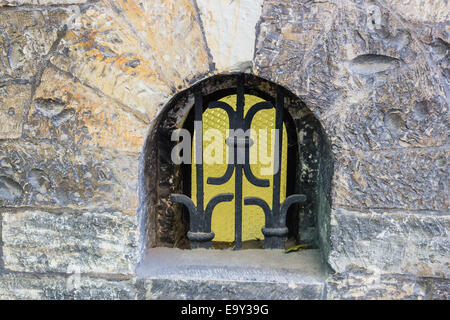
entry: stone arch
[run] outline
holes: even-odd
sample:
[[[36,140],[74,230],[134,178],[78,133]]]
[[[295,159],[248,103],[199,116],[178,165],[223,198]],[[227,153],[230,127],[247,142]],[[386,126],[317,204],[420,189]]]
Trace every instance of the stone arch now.
[[[185,248],[188,222],[181,206],[174,206],[168,199],[171,193],[183,193],[183,167],[172,164],[170,159],[171,149],[177,143],[171,141],[171,132],[175,129],[184,127],[194,103],[194,90],[200,87],[203,95],[208,95],[220,90],[235,88],[235,74],[227,74],[210,77],[177,94],[167,103],[154,121],[145,144],[141,164],[141,206],[143,239],[145,248],[160,246]],[[288,129],[288,134],[294,137],[292,141],[296,142],[295,177],[292,189],[306,194],[309,200],[298,212],[297,240],[303,243],[307,243],[312,247],[327,248],[328,235],[329,215],[331,207],[331,181],[333,166],[330,144],[320,122],[302,101],[289,91],[283,88],[285,92],[285,106],[289,127],[295,128],[294,133]],[[268,99],[276,96],[277,84],[250,74],[244,74],[247,89],[266,95]],[[295,220],[291,214],[291,219]]]

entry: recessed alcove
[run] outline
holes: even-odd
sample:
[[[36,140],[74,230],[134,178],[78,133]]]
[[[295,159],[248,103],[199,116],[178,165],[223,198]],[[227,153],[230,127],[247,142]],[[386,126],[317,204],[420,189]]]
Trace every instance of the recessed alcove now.
[[[141,174],[141,203],[144,239],[146,250],[138,270],[139,275],[144,278],[167,277],[175,280],[177,272],[181,272],[183,265],[192,269],[191,263],[197,261],[197,271],[203,270],[218,281],[225,280],[214,276],[215,270],[235,261],[238,266],[249,265],[246,256],[261,257],[255,260],[266,261],[266,270],[285,272],[290,267],[299,277],[300,282],[305,281],[304,265],[309,265],[310,270],[316,270],[315,277],[305,277],[316,283],[323,273],[322,258],[327,252],[329,215],[331,206],[330,194],[332,171],[332,158],[329,143],[319,121],[301,100],[289,91],[271,82],[249,74],[230,74],[211,77],[174,96],[170,102],[166,105],[153,124],[144,149],[143,163]],[[243,252],[232,250],[232,245],[213,245],[211,250],[189,250],[190,244],[187,236],[190,226],[189,213],[185,206],[171,201],[171,194],[183,194],[190,198],[192,194],[191,185],[192,165],[174,164],[171,158],[171,153],[178,141],[171,141],[173,131],[180,128],[186,128],[192,133],[193,129],[195,94],[200,94],[205,102],[216,99],[235,92],[237,76],[242,78],[244,94],[250,94],[271,102],[275,105],[278,93],[283,92],[283,122],[286,129],[287,169],[285,196],[293,194],[305,194],[307,201],[301,204],[292,205],[287,212],[286,223],[288,230],[285,247],[287,248],[296,244],[306,244],[308,248],[300,252],[286,254],[281,250],[256,250],[263,247],[261,241],[242,242]],[[238,275],[245,271],[240,267],[235,267],[226,278],[239,280]],[[255,271],[253,279],[259,281],[277,282],[280,278],[274,275],[270,280],[261,276]],[[161,266],[158,272],[156,266]],[[220,248],[226,250],[213,250]]]

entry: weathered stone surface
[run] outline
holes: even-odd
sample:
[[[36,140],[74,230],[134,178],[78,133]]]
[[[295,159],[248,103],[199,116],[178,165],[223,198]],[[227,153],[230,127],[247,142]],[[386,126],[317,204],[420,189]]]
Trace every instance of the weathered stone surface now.
[[[347,273],[331,276],[327,282],[327,299],[374,300],[417,300],[430,299],[432,291],[430,290],[429,281],[423,278],[408,277],[394,274],[388,274],[370,273],[357,269]]]
[[[446,279],[426,278],[422,277],[399,275],[401,274],[382,274],[374,272],[367,272],[367,270],[355,268],[346,272],[330,276],[327,280],[327,299],[336,299],[367,300],[371,299],[384,300],[450,300],[450,280]]]
[[[431,98],[431,100],[417,98],[416,93],[405,88],[405,92],[401,96],[402,101],[395,102],[392,100],[376,98],[373,100],[350,105],[345,111],[338,111],[338,114],[329,115],[324,121],[331,141],[335,148],[336,152],[355,149],[368,150],[383,150],[395,148],[441,146],[449,143],[449,134],[447,129],[450,124],[450,120],[447,103],[439,99]],[[394,97],[398,95],[390,89],[390,84],[387,83],[382,87]],[[378,88],[374,93],[379,98],[382,94]],[[375,100],[379,99],[380,103]]]
[[[0,12],[0,80],[4,79],[17,78],[29,80],[36,74],[49,51],[57,39],[58,35],[58,30],[62,29],[69,15],[68,10],[58,9],[50,10],[22,11],[11,11],[9,10]],[[0,6],[2,5],[0,0]]]
[[[13,202],[17,199],[21,198],[21,197],[23,193],[22,187],[17,182],[10,178],[6,176],[0,176],[0,199],[8,201]]]
[[[419,214],[403,212],[373,212],[366,213],[341,209],[332,210],[331,227],[331,251],[328,258],[328,263],[332,269],[338,273],[342,273],[353,268],[362,269],[377,274],[385,273],[406,274],[424,277],[450,278],[450,243],[449,239],[450,219],[448,215]]]
[[[400,20],[397,15],[384,7],[375,5],[371,1],[313,2],[292,1],[289,5],[282,5],[277,1],[265,1],[256,45],[255,70],[258,75],[284,85],[297,94],[321,121],[337,153],[343,150],[355,149],[372,150],[400,147],[436,146],[448,143],[448,125],[450,121],[448,114],[448,86],[445,75],[448,57],[448,44],[437,35],[432,35],[430,39],[422,38],[420,27]],[[425,48],[430,48],[436,42],[436,59]]]
[[[68,210],[60,210],[53,212],[34,210],[21,210],[2,213],[2,224],[3,260],[5,268],[9,270],[27,272],[55,272],[70,273],[75,271],[83,273],[111,273],[132,274],[138,258],[138,229],[136,216],[125,215],[119,212],[72,212]]]
[[[200,76],[202,76],[210,71],[210,61],[206,49],[206,45],[197,18],[193,2],[188,0],[160,0],[143,2],[135,0],[118,2],[111,0],[107,0],[108,5],[117,12],[120,17],[139,35],[139,40],[143,42],[145,48],[151,55],[151,60],[159,69],[159,77],[173,88],[181,89]]]
[[[319,250],[308,250],[286,254],[281,250],[208,250],[204,249],[190,250],[184,250],[168,248],[153,248],[148,250],[147,254],[136,270],[138,279],[146,279],[146,299],[323,299],[325,290],[325,275],[321,264]]]
[[[10,273],[6,274],[0,274],[0,299],[5,300],[52,300],[97,299],[104,300],[135,299],[138,295],[134,279],[111,280],[89,277],[85,275],[78,275],[74,273],[63,276],[36,274],[16,273]]]
[[[448,162],[450,151],[445,146],[433,148],[398,149],[376,152],[343,152],[338,154],[334,166],[333,189],[333,206],[339,206],[361,208],[385,208],[440,211],[448,212]]]
[[[11,139],[20,138],[22,135],[22,131],[24,116],[29,106],[31,95],[31,86],[27,85],[13,84],[0,84],[0,139]]]
[[[450,21],[450,4],[446,1],[437,1],[417,0],[403,1],[389,0],[385,0],[386,5],[397,11],[404,19],[409,20],[420,22],[437,23],[444,23]]]
[[[256,74],[280,84],[284,85],[302,98],[310,89],[316,91],[311,95],[316,95],[323,101],[325,97],[320,97],[319,84],[322,90],[322,83],[311,82],[306,78],[314,72],[305,70],[306,66],[312,62],[315,57],[313,50],[321,43],[330,31],[334,18],[338,11],[337,5],[331,2],[313,2],[293,1],[281,4],[275,0],[264,1],[261,18],[259,23],[255,49],[254,70]],[[312,108],[312,101],[307,100],[307,106]],[[319,101],[315,101],[314,106],[319,105]],[[319,71],[316,66],[314,73]]]
[[[57,5],[78,4],[82,4],[88,2],[88,0],[0,0],[0,6],[14,6],[33,5],[38,6],[53,5]]]
[[[243,72],[251,70],[254,53],[254,48],[256,29],[256,25],[259,20],[263,1],[259,0],[230,1],[226,0],[213,1],[203,0],[197,0],[198,7],[208,46],[212,54],[215,67],[218,72],[238,71]]]
[[[167,100],[170,89],[160,78],[155,68],[150,49],[142,46],[142,41],[133,29],[129,26],[125,20],[114,11],[101,3],[97,3],[86,8],[76,16],[59,45],[55,53],[50,60],[57,67],[72,74],[83,82],[116,99],[128,107],[147,122],[154,117],[162,103]]]
[[[430,299],[450,300],[450,280],[448,279],[433,279],[433,280],[429,282],[431,283],[430,288],[430,293],[428,297]]]
[[[0,0],[0,189],[1,225],[0,269],[8,271],[0,276],[0,298],[62,299],[85,298],[212,298],[277,299],[324,298],[327,287],[329,299],[449,299],[450,258],[448,197],[450,50],[448,1],[345,0],[311,1],[250,0],[234,1],[176,0],[135,1],[39,0]],[[311,171],[319,177],[314,200],[318,213],[303,230],[305,238],[314,238],[318,229],[319,245],[335,273],[324,283],[255,282],[248,278],[261,275],[258,268],[245,273],[245,281],[225,281],[221,278],[205,279],[201,276],[216,274],[221,266],[194,271],[189,265],[174,276],[135,281],[132,277],[139,251],[138,194],[138,179],[154,179],[167,168],[138,177],[139,156],[147,128],[172,95],[213,73],[252,72],[291,90],[310,108],[321,124],[332,146],[333,156],[327,154]],[[171,210],[163,198],[177,182],[169,179],[145,195],[154,205]],[[169,146],[160,138],[158,154],[145,154],[145,159],[169,159]],[[80,277],[81,287],[74,288],[71,272],[86,272]],[[316,132],[310,137],[324,154],[324,143]],[[94,273],[119,273],[115,280]],[[291,114],[307,112],[300,106],[290,108]],[[165,230],[156,228],[150,216],[149,232]],[[156,169],[156,162],[141,167]],[[281,275],[271,269],[262,273]]]
[[[167,1],[152,1],[139,5],[133,1],[121,2],[105,1],[105,4],[97,3],[85,9],[70,27],[67,32],[51,61],[61,69],[70,72],[82,81],[127,105],[145,120],[149,121],[154,118],[163,103],[167,102],[171,93],[188,85],[192,80],[209,71],[209,60],[203,38],[197,22],[192,2],[182,1],[178,4]]]
[[[0,191],[0,206],[12,207],[35,205],[47,207],[59,207],[101,209],[116,209],[129,214],[135,214],[138,207],[138,154],[122,153],[99,149],[92,150],[71,145],[63,146],[55,142],[42,140],[38,143],[26,142],[13,143],[5,141],[0,144],[0,175],[12,180],[19,185],[23,192],[18,197],[1,196],[4,192]]]
[[[150,300],[159,299],[165,300],[170,299],[181,300],[179,299],[208,300],[212,299],[237,300],[311,300],[323,299],[323,285],[303,284],[295,284],[291,286],[284,284],[257,282],[211,281],[191,280],[153,279],[145,281],[146,287],[146,293],[145,298]]]
[[[51,68],[49,68],[43,73],[40,85],[35,92],[24,134],[31,138],[57,140],[59,144],[86,146],[94,148],[104,148],[110,150],[122,152],[140,152],[148,129],[148,125],[123,106],[111,99]]]
[[[330,1],[326,1],[318,3],[305,3],[301,1],[292,1],[281,5],[278,0],[269,0],[264,2],[256,46],[256,55],[255,59],[258,69],[262,71],[267,68],[277,68],[281,67],[283,62],[287,62],[296,59],[303,60],[307,52],[314,48],[321,39],[325,31],[330,29],[334,17],[333,13],[337,10],[337,6]]]

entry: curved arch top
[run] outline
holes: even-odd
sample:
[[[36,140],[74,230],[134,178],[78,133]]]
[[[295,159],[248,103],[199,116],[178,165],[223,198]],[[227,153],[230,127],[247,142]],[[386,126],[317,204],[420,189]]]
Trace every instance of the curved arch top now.
[[[168,142],[174,129],[185,128],[193,132],[195,95],[203,97],[202,107],[207,108],[210,102],[218,101],[222,98],[236,93],[236,78],[242,79],[244,92],[261,98],[277,106],[277,96],[283,96],[281,105],[286,115],[284,122],[287,128],[287,142],[291,156],[288,156],[288,169],[293,171],[289,174],[287,184],[290,191],[287,195],[294,194],[300,191],[310,200],[300,210],[295,206],[286,207],[290,235],[302,241],[318,244],[320,241],[318,225],[320,201],[330,204],[331,174],[318,175],[320,161],[331,163],[331,154],[328,141],[320,122],[301,100],[288,90],[274,83],[251,74],[241,74],[234,73],[216,75],[200,81],[191,87],[176,94],[164,107],[155,121],[145,147],[145,163],[143,167],[145,198],[144,211],[147,215],[146,223],[148,247],[179,243],[188,243],[187,236],[189,215],[187,210],[169,201],[169,194],[191,194],[189,178],[191,167],[187,165],[175,166],[170,160],[170,152],[175,142]],[[321,179],[329,180],[320,189]],[[320,197],[315,196],[319,192],[324,194]],[[262,110],[266,108],[265,104],[261,106]]]

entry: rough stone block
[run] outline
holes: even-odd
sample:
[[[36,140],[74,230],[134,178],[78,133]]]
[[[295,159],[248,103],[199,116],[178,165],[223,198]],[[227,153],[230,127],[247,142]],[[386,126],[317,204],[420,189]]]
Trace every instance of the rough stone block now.
[[[191,1],[183,1],[175,5],[169,1],[149,1],[139,5],[134,1],[121,2],[111,1],[93,4],[86,8],[68,29],[51,60],[57,67],[72,74],[85,83],[120,101],[148,122],[152,120],[160,110],[161,106],[169,100],[170,94],[185,87],[201,75],[209,72],[209,60],[201,31]]]
[[[332,211],[330,236],[331,248],[328,258],[328,263],[335,272],[342,273],[355,268],[365,270],[370,273],[379,274],[387,273],[416,275],[422,277],[450,278],[450,243],[449,239],[450,219],[448,215],[439,215],[402,212],[361,212],[342,209],[336,209]]]
[[[216,70],[221,71],[237,71],[244,72],[252,69],[252,62],[254,54],[254,48],[256,29],[256,25],[259,20],[263,1],[248,0],[237,2],[231,2],[227,0],[214,1],[200,0],[197,3],[208,46],[212,55]]]
[[[115,151],[140,153],[149,125],[140,119],[128,108],[92,89],[87,87],[52,68],[47,68],[43,74],[39,86],[35,92],[25,127],[25,135],[32,138],[58,141],[59,144],[85,146],[92,148],[103,148]]]
[[[27,112],[31,96],[31,86],[27,85],[13,84],[0,84],[0,139],[11,139],[20,138],[22,135],[23,122],[25,113]]]
[[[414,21],[425,23],[444,23],[448,21],[449,17],[449,9],[448,4],[444,1],[429,1],[419,0],[403,1],[389,0],[385,2],[392,8],[402,15],[402,17],[409,21],[413,20]]]
[[[5,79],[15,78],[31,80],[41,66],[43,61],[58,37],[58,31],[64,26],[69,15],[68,10],[60,9],[54,9],[50,10],[18,11],[4,10],[0,12],[0,80]],[[2,5],[2,1],[0,1],[0,6]]]
[[[334,2],[314,2],[292,1],[287,4],[276,1],[265,1],[259,31],[257,36],[254,69],[257,74],[285,86],[298,95],[320,120],[337,154],[347,150],[372,150],[408,147],[440,146],[448,143],[448,133],[446,129],[449,124],[446,75],[448,64],[448,40],[440,34],[427,39],[421,35],[421,41],[414,41],[417,33],[422,33],[422,25],[410,24],[400,20],[393,10],[372,3],[340,2],[338,7]],[[433,5],[424,5],[430,13]],[[433,33],[428,28],[425,34]]]
[[[87,273],[109,273],[132,274],[138,258],[139,244],[138,226],[136,217],[116,212],[70,212],[63,210],[51,213],[37,210],[21,210],[2,213],[2,227],[3,257],[4,267],[8,270],[26,272],[53,272],[70,273],[74,272]]]
[[[175,2],[171,0],[159,0],[142,2],[135,0],[117,2],[113,0],[107,0],[109,7],[120,13],[120,17],[135,29],[144,45],[152,56],[151,60],[160,70],[158,74],[162,80],[173,88],[179,89],[191,84],[189,82],[210,71],[210,61],[207,53],[206,46],[197,18],[197,14],[193,2],[188,0],[179,0]]]
[[[333,206],[340,207],[393,209],[414,210],[426,210],[448,212],[448,162],[450,151],[447,147],[409,149],[405,148],[376,152],[344,152],[337,154],[334,166],[333,189]]]
[[[154,117],[159,109],[160,105],[168,99],[169,88],[158,76],[151,58],[152,50],[141,46],[142,42],[138,35],[129,26],[122,16],[118,16],[112,9],[108,8],[102,3],[97,3],[88,6],[75,16],[51,58],[50,61],[60,69],[70,73],[86,84],[121,102],[137,115],[148,121]]]
[[[146,289],[146,299],[323,299],[325,290],[325,279],[318,250],[308,250],[286,254],[281,250],[244,250],[240,251],[226,250],[208,250],[204,249],[186,250],[163,248],[153,248],[148,251],[145,259],[136,270],[139,279],[145,279]]]
[[[329,278],[327,282],[327,299],[364,300],[421,300],[430,298],[428,285],[428,281],[422,278],[408,277],[392,274],[367,273],[359,270],[352,270],[353,272],[335,275]]]
[[[63,146],[54,141],[41,140],[39,143],[35,143],[22,141],[17,143],[5,141],[0,144],[0,174],[2,181],[7,183],[0,183],[0,206],[15,207],[34,205],[47,207],[82,208],[94,210],[98,208],[102,210],[112,210],[116,209],[129,214],[135,214],[138,207],[138,176],[139,154],[122,153],[99,149],[92,150],[68,144]]]
[[[5,300],[75,300],[81,299],[118,300],[127,300],[134,299],[138,296],[134,279],[128,279],[110,280],[99,278],[88,277],[84,275],[71,274],[66,276],[29,274],[23,273],[10,273],[6,274],[0,274],[0,299]]]
[[[354,149],[367,150],[387,150],[411,147],[429,147],[446,145],[449,141],[449,134],[447,129],[450,124],[450,118],[448,110],[448,103],[439,92],[426,85],[417,85],[417,82],[434,73],[426,66],[416,66],[414,72],[407,72],[395,79],[391,78],[373,89],[374,95],[372,99],[330,109],[324,113],[324,126],[336,153]]]
[[[38,6],[57,5],[81,4],[88,2],[88,0],[0,0],[0,6],[18,6],[31,5]]]
[[[224,281],[213,281],[170,279],[153,279],[145,281],[146,289],[146,293],[145,298],[150,300],[159,299],[165,300],[170,299],[208,300],[212,299],[235,300],[317,300],[323,298],[323,285],[305,284],[295,284],[291,286],[285,284],[258,282]]]
[[[438,300],[450,300],[450,280],[448,279],[430,279],[429,281],[431,284],[430,289],[430,293],[428,297],[429,299]]]

